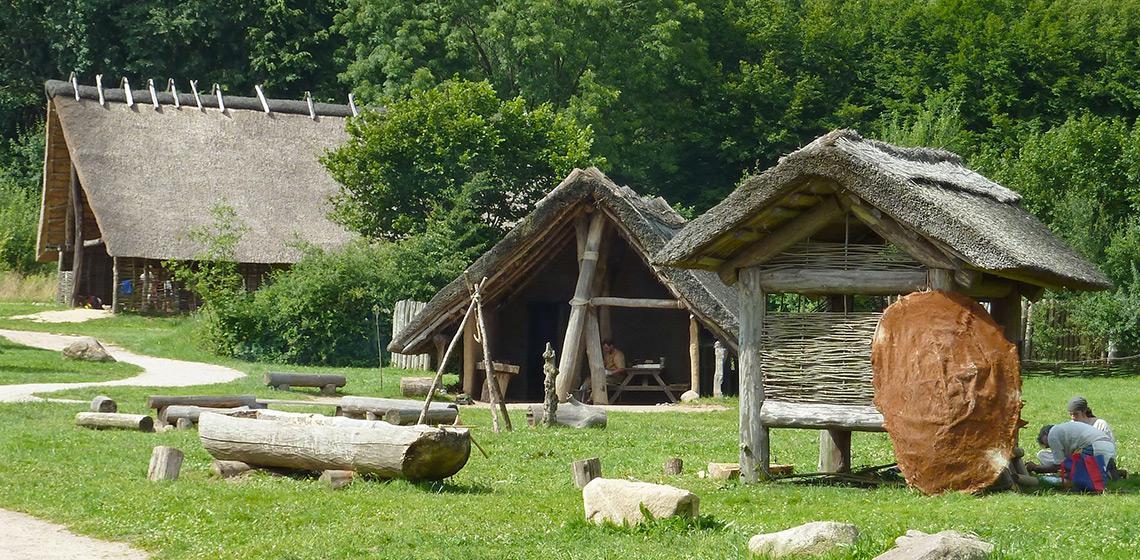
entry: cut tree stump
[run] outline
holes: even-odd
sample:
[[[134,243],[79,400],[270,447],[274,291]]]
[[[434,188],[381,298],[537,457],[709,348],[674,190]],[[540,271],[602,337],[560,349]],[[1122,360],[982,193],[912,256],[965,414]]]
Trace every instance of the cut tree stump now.
[[[324,470],[319,477],[320,482],[328,485],[331,489],[336,490],[344,488],[350,485],[354,480],[356,476],[356,472],[349,470]]]
[[[566,402],[557,404],[553,423],[576,428],[588,428],[595,427],[604,428],[607,424],[607,416],[604,409],[597,407],[586,405],[571,397]],[[543,422],[544,412],[544,405],[538,404],[527,407],[527,418],[529,425],[534,426]]]
[[[184,457],[183,452],[176,448],[165,446],[157,446],[153,449],[148,470],[148,479],[152,481],[169,480],[175,480],[178,478]]]
[[[259,410],[251,412],[252,418],[237,418],[207,412],[200,415],[199,436],[205,450],[216,459],[243,462],[255,467],[276,467],[308,471],[351,470],[361,474],[373,474],[383,478],[402,478],[410,480],[440,480],[452,476],[465,465],[470,455],[471,441],[468,430],[460,428],[437,428],[426,426],[400,426],[341,417]]]
[[[426,397],[428,393],[431,389],[433,384],[433,377],[402,377],[400,381],[401,394],[406,397]]]
[[[250,471],[252,467],[246,463],[240,461],[220,460],[215,459],[211,465],[211,471],[213,475],[225,479],[232,478]]]
[[[117,403],[109,397],[101,395],[95,397],[92,401],[90,407],[92,412],[111,413],[117,412]]]
[[[337,388],[346,386],[346,379],[345,375],[328,374],[287,373],[278,372],[269,372],[264,375],[265,385],[282,390],[287,390],[291,387],[313,387],[321,389],[322,394],[333,395]]]
[[[582,488],[592,480],[601,476],[601,463],[599,458],[591,458],[587,459],[574,461],[571,466],[574,483],[580,489]]]
[[[78,426],[96,429],[103,429],[110,428],[136,430],[146,432],[154,432],[154,420],[151,416],[130,414],[112,413],[81,412],[76,414],[75,421]]]
[[[671,458],[665,461],[663,468],[664,475],[669,476],[678,475],[682,474],[683,468],[683,460],[680,458]]]
[[[708,474],[710,478],[721,480],[734,480],[740,478],[741,470],[739,463],[708,463]]]

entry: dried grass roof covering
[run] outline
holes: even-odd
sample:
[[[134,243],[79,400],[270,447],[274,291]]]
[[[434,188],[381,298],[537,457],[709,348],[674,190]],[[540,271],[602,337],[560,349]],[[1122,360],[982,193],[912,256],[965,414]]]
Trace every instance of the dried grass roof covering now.
[[[545,197],[536,204],[536,208],[499,242],[467,268],[466,275],[474,281],[488,276],[488,292],[495,288],[495,274],[502,263],[518,253],[537,236],[553,237],[564,227],[575,227],[565,218],[585,205],[598,206],[614,218],[619,228],[627,232],[630,245],[648,261],[687,222],[661,197],[642,197],[630,188],[617,185],[596,168],[575,170]],[[738,329],[736,316],[737,298],[735,290],[726,286],[715,273],[651,266],[661,281],[708,329],[735,349]],[[458,322],[470,298],[465,276],[459,276],[435,295],[426,306],[390,343],[388,350],[399,353],[415,353],[427,351],[433,334]]]
[[[201,95],[204,108],[199,110],[192,95],[180,94],[181,108],[174,108],[171,94],[158,94],[159,108],[154,108],[148,90],[133,91],[135,105],[128,106],[122,89],[104,89],[105,105],[99,105],[97,88],[80,86],[78,101],[71,83],[50,81],[45,86],[49,99],[49,119],[57,119],[67,150],[51,150],[53,128],[49,122],[49,156],[66,157],[73,161],[110,256],[192,260],[205,249],[187,237],[189,230],[213,225],[212,208],[220,204],[231,206],[249,229],[236,248],[237,261],[253,263],[292,263],[300,257],[297,241],[328,248],[347,243],[353,235],[327,218],[330,197],[340,189],[317,158],[347,140],[344,117],[352,112],[346,105],[315,104],[317,118],[310,118],[307,102],[268,99],[271,114],[264,113],[259,99],[224,96],[225,112],[220,111],[215,96]],[[67,209],[47,202],[66,195],[67,181],[58,174],[45,175],[45,196],[39,244],[40,256],[53,257],[49,245],[57,242],[66,221],[55,215]]]
[[[699,267],[704,250],[767,207],[807,177],[824,177],[832,180],[916,232],[958,253],[969,266],[1001,276],[1006,275],[1045,286],[1092,290],[1104,289],[1112,285],[1102,272],[1054,236],[1047,227],[1021,207],[1019,195],[964,166],[960,157],[947,151],[925,148],[904,148],[864,138],[852,130],[836,130],[781,159],[777,165],[747,180],[722,202],[686,226],[656,257],[657,262],[667,265]]]

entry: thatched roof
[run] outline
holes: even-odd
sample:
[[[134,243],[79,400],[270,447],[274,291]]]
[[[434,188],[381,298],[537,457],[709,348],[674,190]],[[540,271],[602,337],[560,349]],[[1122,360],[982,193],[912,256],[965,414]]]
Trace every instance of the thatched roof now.
[[[224,113],[214,95],[201,95],[202,110],[192,94],[180,94],[178,109],[171,94],[159,92],[155,108],[148,90],[132,90],[134,105],[128,107],[124,89],[103,89],[104,104],[100,105],[98,89],[80,85],[78,95],[70,83],[49,80],[45,85],[48,101],[47,159],[37,256],[42,260],[54,260],[65,235],[69,168],[73,162],[109,255],[158,259],[194,259],[204,248],[187,237],[189,231],[214,225],[211,210],[218,205],[231,206],[248,229],[236,248],[237,261],[253,263],[292,263],[300,257],[297,242],[328,248],[348,243],[352,234],[328,220],[329,198],[340,188],[317,159],[346,140],[345,117],[352,114],[349,106],[315,103],[315,119],[304,101],[268,100],[270,114],[266,114],[258,98],[224,96]]]
[[[1111,287],[1103,273],[1054,236],[1045,225],[1021,207],[1020,195],[965,167],[960,157],[947,151],[927,148],[904,148],[865,138],[850,130],[836,130],[781,159],[776,166],[746,180],[722,202],[686,226],[656,256],[656,262],[665,265],[713,269],[732,255],[716,254],[715,247],[760,212],[777,204],[786,194],[814,178],[830,179],[899,223],[953,253],[968,266],[984,272],[1042,286],[1093,290]]]
[[[487,302],[513,287],[496,281],[504,263],[520,257],[530,261],[521,265],[536,268],[540,263],[528,253],[534,245],[574,230],[573,219],[584,206],[594,206],[610,217],[620,233],[663,283],[715,336],[735,349],[738,326],[736,318],[737,294],[712,273],[652,266],[649,258],[687,223],[661,197],[642,197],[628,187],[618,186],[595,167],[584,170],[576,169],[544,198],[536,204],[536,208],[493,247],[467,268],[466,272],[438,292],[389,345],[388,350],[399,353],[420,353],[429,349],[432,335],[459,322],[469,301],[467,277],[475,281],[488,276],[484,298]]]

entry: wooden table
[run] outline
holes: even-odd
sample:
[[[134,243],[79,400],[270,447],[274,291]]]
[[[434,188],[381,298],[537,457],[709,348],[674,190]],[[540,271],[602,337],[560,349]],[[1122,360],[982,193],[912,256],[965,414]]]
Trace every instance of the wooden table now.
[[[624,391],[643,392],[663,392],[672,404],[679,402],[667,383],[660,377],[665,365],[658,363],[646,363],[632,366],[626,369],[625,376],[621,383],[616,386],[611,396],[611,402],[615,402]],[[640,380],[640,384],[634,384],[634,380]]]
[[[494,361],[493,363],[495,378],[499,386],[500,392],[505,400],[506,397],[508,385],[512,377],[519,374],[521,367],[518,365],[502,362]],[[490,402],[489,385],[484,381],[481,398],[482,402]],[[476,365],[476,369],[482,371],[486,370],[485,361],[479,361]]]

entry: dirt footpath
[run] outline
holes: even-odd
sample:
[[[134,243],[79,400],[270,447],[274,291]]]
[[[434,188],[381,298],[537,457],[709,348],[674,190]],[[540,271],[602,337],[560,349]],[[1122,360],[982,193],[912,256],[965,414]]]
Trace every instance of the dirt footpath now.
[[[40,520],[25,514],[0,509],[0,524],[8,536],[0,539],[0,560],[147,560],[149,555],[124,543],[102,541],[74,534],[62,526]]]

